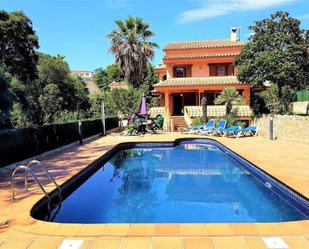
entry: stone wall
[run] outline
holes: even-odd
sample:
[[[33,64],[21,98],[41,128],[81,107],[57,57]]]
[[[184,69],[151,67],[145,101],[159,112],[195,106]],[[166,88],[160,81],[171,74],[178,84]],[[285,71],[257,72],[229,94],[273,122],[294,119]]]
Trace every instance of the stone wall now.
[[[298,142],[307,143],[309,144],[309,116],[285,115],[275,115],[273,119],[273,126],[274,138],[279,139]],[[259,127],[259,136],[269,137],[269,121],[270,117],[265,115],[265,116],[256,119],[252,122]]]

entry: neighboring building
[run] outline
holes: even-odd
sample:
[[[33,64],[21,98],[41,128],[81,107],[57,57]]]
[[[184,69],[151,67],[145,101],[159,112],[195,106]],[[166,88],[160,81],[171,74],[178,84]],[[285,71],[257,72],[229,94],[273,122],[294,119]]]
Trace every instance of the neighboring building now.
[[[108,85],[110,89],[128,89],[129,86],[127,82],[122,81],[120,82],[116,82],[114,81]]]
[[[70,73],[71,75],[75,75],[79,76],[85,80],[86,81],[87,81],[91,80],[94,75],[95,74],[91,71],[81,70],[71,70]]]
[[[236,28],[231,28],[231,40],[213,40],[180,42],[175,42],[167,44],[163,50],[165,53],[163,60],[164,65],[157,66],[155,70],[161,81],[154,85],[154,93],[161,95],[161,106],[166,108],[168,114],[176,120],[176,116],[180,116],[185,115],[185,106],[200,106],[202,97],[206,96],[208,105],[214,105],[214,101],[221,91],[228,87],[233,87],[237,89],[244,99],[245,104],[249,105],[250,99],[250,84],[239,82],[236,76],[237,69],[234,65],[235,58],[239,54],[245,43],[241,41],[237,40],[237,32]],[[246,106],[247,110],[250,107]]]
[[[88,89],[90,95],[93,94],[94,94],[102,93],[102,90],[98,87],[94,81],[90,80],[88,81],[86,81],[86,85]]]
[[[79,70],[71,70],[70,73],[72,75],[76,75],[81,77],[86,83],[87,88],[88,88],[90,96],[92,94],[94,94],[101,93],[102,91],[101,90],[92,79],[94,75],[95,74],[91,71]]]

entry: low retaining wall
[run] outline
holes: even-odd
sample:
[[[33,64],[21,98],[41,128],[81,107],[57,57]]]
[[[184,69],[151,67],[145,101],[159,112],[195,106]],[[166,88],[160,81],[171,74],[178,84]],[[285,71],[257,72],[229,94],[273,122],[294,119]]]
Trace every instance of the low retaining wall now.
[[[290,141],[300,142],[309,144],[309,116],[285,115],[275,115],[273,119],[273,130],[274,138],[279,139]],[[254,119],[253,123],[259,127],[259,136],[269,137],[269,124],[270,116],[266,115],[261,118]]]

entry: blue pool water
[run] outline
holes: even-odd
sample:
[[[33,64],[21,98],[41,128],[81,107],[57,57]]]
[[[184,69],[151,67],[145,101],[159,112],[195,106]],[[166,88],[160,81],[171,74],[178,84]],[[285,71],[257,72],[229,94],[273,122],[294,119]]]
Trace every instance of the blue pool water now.
[[[76,190],[64,200],[58,213],[53,212],[54,221],[58,222],[79,223],[164,223],[249,222],[274,222],[307,219],[305,215],[258,180],[213,144],[184,143],[174,147],[140,148],[121,150]]]

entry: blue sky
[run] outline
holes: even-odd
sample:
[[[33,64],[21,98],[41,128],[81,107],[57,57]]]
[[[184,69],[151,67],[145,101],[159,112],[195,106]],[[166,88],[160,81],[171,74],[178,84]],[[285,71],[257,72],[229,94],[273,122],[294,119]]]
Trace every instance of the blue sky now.
[[[152,41],[157,42],[160,46],[152,63],[157,64],[161,63],[163,55],[162,49],[168,42],[175,41],[212,39],[229,39],[230,27],[234,26],[241,27],[240,39],[246,41],[251,32],[246,28],[256,20],[268,17],[272,13],[278,10],[288,11],[293,16],[302,20],[302,28],[309,29],[309,0],[223,0],[219,1],[213,0],[0,0],[0,8],[8,11],[23,10],[30,18],[39,38],[40,51],[54,55],[60,54],[66,57],[71,69],[82,69],[91,70],[108,65],[114,62],[113,54],[108,53],[109,43],[105,35],[115,27],[114,20],[125,18],[129,15],[141,17],[150,23],[152,29],[156,34]]]

